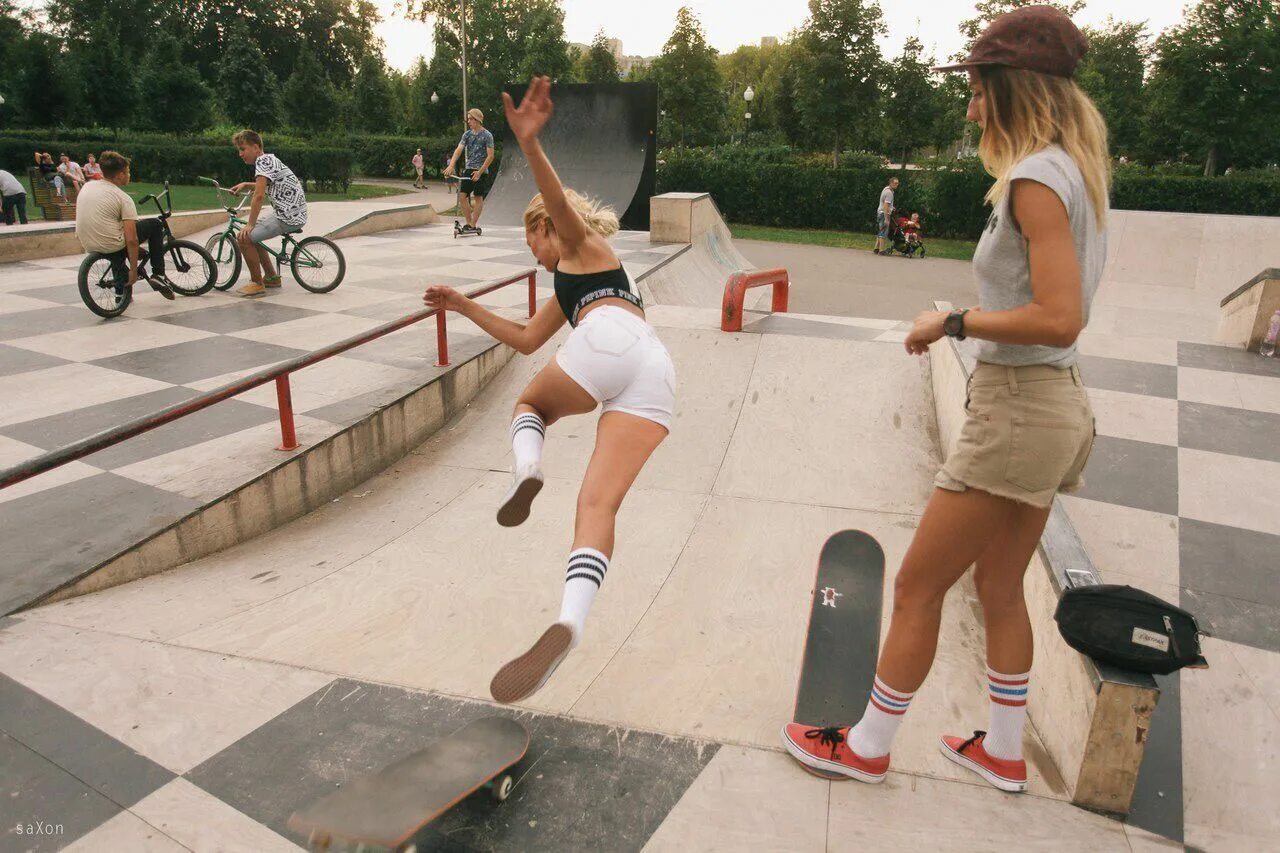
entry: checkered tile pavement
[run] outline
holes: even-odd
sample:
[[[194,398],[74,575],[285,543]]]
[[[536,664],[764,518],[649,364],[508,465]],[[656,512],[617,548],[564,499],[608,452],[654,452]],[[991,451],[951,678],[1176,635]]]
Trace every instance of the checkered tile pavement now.
[[[1216,638],[1280,653],[1280,585],[1276,581],[1276,558],[1280,551],[1280,359],[1267,359],[1235,349],[1204,344],[1086,332],[1082,337],[1080,367],[1095,412],[1098,434],[1081,493],[1061,498],[1106,582],[1131,583],[1191,609]]]
[[[343,284],[331,294],[310,294],[286,277],[284,288],[266,299],[250,301],[219,292],[169,302],[141,286],[125,316],[104,322],[82,306],[74,280],[80,257],[0,264],[0,469],[197,395],[240,377],[370,329],[421,308],[421,294],[428,281],[465,288],[535,266],[521,228],[488,227],[482,236],[455,240],[451,225],[434,225],[342,240],[349,267]],[[18,575],[31,579],[0,598],[4,612],[49,587],[48,580],[73,576],[259,474],[277,461],[278,427],[273,389],[268,385],[0,492],[0,539],[10,544],[1,587]],[[324,439],[407,390],[438,376],[433,330],[419,324],[294,374],[292,388],[300,440],[305,444]],[[679,251],[679,244],[651,244],[645,232],[622,232],[613,241],[624,266],[637,275]],[[451,361],[458,363],[493,345],[491,339],[462,317],[449,317]],[[520,316],[528,291],[515,284],[480,299],[484,305]],[[552,297],[550,274],[538,272],[538,299]]]

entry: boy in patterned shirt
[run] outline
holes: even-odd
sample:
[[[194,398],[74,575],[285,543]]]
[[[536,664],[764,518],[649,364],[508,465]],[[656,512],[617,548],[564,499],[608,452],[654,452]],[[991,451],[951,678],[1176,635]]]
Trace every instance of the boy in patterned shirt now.
[[[267,288],[281,287],[281,276],[273,265],[271,252],[260,245],[267,240],[284,234],[300,232],[307,222],[307,205],[303,185],[294,173],[273,154],[264,153],[261,135],[247,128],[235,134],[232,139],[242,160],[255,166],[255,181],[236,184],[230,192],[237,193],[253,189],[253,194],[247,224],[238,234],[238,243],[249,268],[251,282],[235,292],[244,297],[253,298],[265,295]],[[270,201],[271,210],[260,215],[264,197]]]

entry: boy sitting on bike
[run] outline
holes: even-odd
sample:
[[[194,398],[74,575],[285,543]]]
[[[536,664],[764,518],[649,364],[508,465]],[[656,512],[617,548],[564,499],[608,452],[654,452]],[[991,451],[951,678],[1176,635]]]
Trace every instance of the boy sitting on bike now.
[[[237,240],[250,272],[250,283],[235,291],[243,297],[254,298],[265,295],[267,288],[281,287],[281,276],[272,263],[272,252],[259,245],[272,238],[300,231],[307,221],[307,205],[303,185],[293,171],[272,154],[264,153],[261,135],[247,128],[235,134],[232,139],[243,162],[255,165],[255,181],[236,184],[230,192],[238,193],[253,189],[253,194],[246,227],[238,233]],[[270,202],[272,210],[260,216],[264,195]]]
[[[151,287],[167,299],[175,298],[164,268],[164,227],[158,218],[138,219],[135,201],[122,190],[131,180],[130,161],[116,151],[103,151],[99,161],[104,180],[88,183],[77,197],[75,234],[86,252],[97,252],[109,257],[118,285],[131,287],[137,281],[139,270],[139,240],[146,240],[153,275],[147,280]]]

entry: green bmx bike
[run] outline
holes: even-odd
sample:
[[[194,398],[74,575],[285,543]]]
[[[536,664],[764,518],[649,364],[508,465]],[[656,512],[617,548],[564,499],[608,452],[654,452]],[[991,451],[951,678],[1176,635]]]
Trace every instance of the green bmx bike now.
[[[312,293],[325,293],[334,290],[345,277],[346,262],[343,253],[333,241],[321,236],[310,236],[296,241],[292,235],[300,232],[302,228],[291,228],[282,236],[280,248],[275,250],[261,243],[256,244],[271,256],[282,273],[286,265],[300,286]],[[250,196],[244,193],[237,204],[233,194],[213,179],[200,177],[199,181],[215,188],[220,205],[228,213],[228,222],[225,229],[212,235],[206,242],[205,248],[215,263],[217,271],[214,287],[225,292],[237,282],[242,269],[243,259],[236,236],[248,223],[240,214]]]

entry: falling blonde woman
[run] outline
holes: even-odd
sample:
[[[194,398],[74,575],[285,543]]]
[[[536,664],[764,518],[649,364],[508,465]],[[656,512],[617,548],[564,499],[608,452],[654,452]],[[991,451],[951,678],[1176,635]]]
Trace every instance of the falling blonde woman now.
[[[525,325],[501,317],[446,286],[429,286],[423,300],[428,306],[457,312],[520,353],[531,354],[545,344],[567,321],[573,328],[553,358],[524,389],[515,406],[511,431],[514,460],[512,486],[496,514],[499,525],[521,525],[544,482],[540,461],[546,429],[565,416],[589,413],[602,404],[595,445],[578,497],[572,549],[568,557],[561,613],[525,653],[502,667],[491,681],[491,693],[498,702],[521,702],[537,690],[582,638],[587,614],[610,566],[615,541],[615,518],[623,500],[648,458],[669,433],[675,398],[675,373],[669,353],[646,320],[642,301],[607,239],[620,228],[617,215],[562,185],[537,138],[553,114],[549,77],[533,78],[519,107],[504,93],[507,122],[527,160],[539,190],[524,213],[526,241],[539,264],[554,273],[555,299],[546,301]]]

